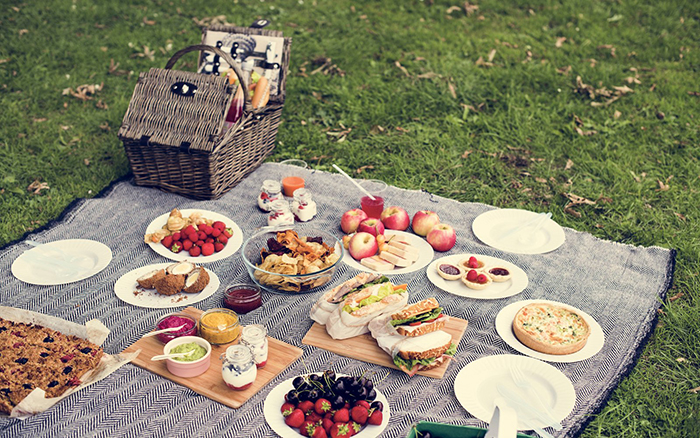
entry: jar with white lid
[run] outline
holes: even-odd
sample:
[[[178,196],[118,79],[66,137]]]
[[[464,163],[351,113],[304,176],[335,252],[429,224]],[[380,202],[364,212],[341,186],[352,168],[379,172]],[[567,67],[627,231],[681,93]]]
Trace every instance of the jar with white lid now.
[[[257,377],[257,368],[255,364],[251,350],[247,346],[238,344],[228,347],[224,354],[221,355],[221,360],[223,360],[222,371],[222,377],[227,386],[234,390],[244,390],[250,387]]]
[[[311,220],[317,213],[317,206],[310,193],[307,188],[299,188],[294,192],[293,197],[292,207],[291,209],[296,219],[301,222],[305,222]]]
[[[278,200],[284,200],[284,197],[282,193],[282,187],[279,181],[273,180],[265,180],[262,185],[260,194],[258,198],[258,205],[260,209],[267,212],[271,211],[271,207],[272,203]]]
[[[257,368],[261,368],[265,366],[268,356],[268,349],[267,328],[260,324],[254,324],[243,327],[242,332],[241,344],[247,346],[250,350]]]
[[[284,199],[280,199],[275,201],[270,204],[270,214],[268,217],[268,226],[293,225],[294,223],[294,216],[290,209],[288,201]]]

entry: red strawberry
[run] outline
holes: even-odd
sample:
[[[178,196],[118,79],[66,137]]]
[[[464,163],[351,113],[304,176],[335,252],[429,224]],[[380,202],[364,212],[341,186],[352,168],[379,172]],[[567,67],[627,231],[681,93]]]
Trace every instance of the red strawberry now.
[[[190,256],[194,257],[198,257],[201,253],[201,248],[198,246],[192,246],[189,251]]]
[[[195,245],[201,248],[203,246],[205,242],[202,240],[197,240],[195,243]]]
[[[220,236],[221,235],[221,231],[219,229],[213,228],[211,235],[214,238],[216,238]]]
[[[161,241],[161,242],[164,246],[169,248],[172,246],[173,240],[171,236],[165,236]]]
[[[318,414],[314,411],[310,411],[305,417],[305,418],[307,421],[311,421],[314,423],[320,422],[322,419],[321,415]]]
[[[229,239],[225,235],[221,234],[217,239],[219,242],[225,245],[227,244]]]
[[[200,226],[200,230],[201,230],[207,235],[211,235],[213,228],[212,227],[205,224],[203,224]]]
[[[383,416],[382,411],[378,410],[374,410],[370,415],[368,419],[368,424],[373,425],[379,425],[381,424],[383,420]]]
[[[323,418],[325,419],[322,419],[322,426],[328,434],[329,432],[330,434],[331,427],[332,427],[334,423],[331,419],[327,418]]]
[[[296,407],[294,404],[288,402],[284,402],[281,408],[281,412],[283,416],[287,417],[288,416],[293,412]]]
[[[320,415],[324,415],[324,414],[332,409],[331,402],[324,398],[319,398],[315,403],[315,412],[319,414]]]
[[[178,232],[173,233],[172,238],[173,241],[180,241],[181,239],[181,232],[178,231]]]
[[[195,227],[194,229],[193,225],[189,225],[182,230],[181,231],[183,234],[188,235],[194,232],[196,232]]]
[[[352,435],[356,435],[358,433],[362,430],[362,426],[356,422],[355,423],[354,421],[349,423],[350,430]]]
[[[212,244],[216,241],[213,238],[209,237],[205,240],[205,243],[212,243]]]
[[[226,229],[222,231],[222,234],[229,238],[233,235],[233,230],[230,228],[226,228]]]
[[[193,245],[193,243],[191,240],[187,239],[186,238],[183,242],[182,240],[182,246],[184,250],[189,251],[189,249],[191,249]]]
[[[202,255],[205,256],[209,256],[213,254],[214,252],[214,247],[213,243],[204,243],[201,248],[202,248]]]
[[[310,434],[311,438],[326,438],[328,437],[327,432],[324,427],[318,426],[316,426],[311,436]]]
[[[178,242],[174,242],[170,248],[173,253],[178,253],[181,251],[182,247],[182,245]]]
[[[224,245],[222,243],[218,242],[214,242],[214,248],[215,252],[219,252],[223,250],[224,249]]]
[[[349,424],[345,423],[336,422],[331,428],[330,433],[331,438],[348,438],[352,435]]]
[[[369,410],[370,408],[370,404],[368,401],[364,400],[359,400],[355,402],[355,406],[363,406]]]
[[[306,400],[300,402],[297,407],[303,411],[305,415],[306,414],[313,411],[314,409],[314,403],[308,400]]]
[[[192,232],[186,234],[187,239],[191,240],[191,241],[195,242],[200,239],[199,238],[198,234],[196,231],[192,231]]]
[[[304,414],[302,410],[297,408],[293,410],[291,414],[284,418],[285,424],[291,427],[297,428],[301,426],[304,421]]]
[[[219,232],[223,231],[226,227],[225,223],[221,221],[215,221],[212,225],[212,227],[218,230],[219,230]]]
[[[350,415],[349,410],[345,408],[340,408],[342,409],[337,410],[333,417],[333,421],[337,423],[346,423],[350,421]]]
[[[363,406],[354,406],[351,411],[351,416],[353,420],[361,425],[364,425],[368,422],[369,412],[367,408]]]
[[[203,231],[199,231],[198,234],[198,240],[206,240],[207,238],[207,234]]]
[[[316,427],[316,425],[311,421],[305,420],[301,425],[299,428],[299,433],[303,436],[310,437]]]

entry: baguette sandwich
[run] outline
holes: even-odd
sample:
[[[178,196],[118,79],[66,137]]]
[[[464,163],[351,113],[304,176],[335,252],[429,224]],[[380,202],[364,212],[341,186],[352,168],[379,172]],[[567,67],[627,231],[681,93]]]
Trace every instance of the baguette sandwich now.
[[[394,285],[385,277],[381,277],[372,284],[348,295],[327,318],[326,329],[329,335],[335,339],[345,339],[369,332],[368,326],[371,320],[379,316],[391,313],[402,308],[406,305],[408,298],[405,284],[401,285]]]
[[[320,324],[325,325],[332,312],[349,296],[375,284],[388,281],[388,279],[376,273],[369,273],[363,272],[339,285],[322,295],[318,301],[314,303],[310,311],[310,317]]]
[[[456,353],[456,346],[452,341],[452,335],[442,330],[449,317],[441,313],[442,309],[434,298],[430,298],[407,306],[394,313],[376,318],[369,325],[370,332],[377,342],[380,348],[392,357],[393,361],[397,368],[412,376],[421,371],[425,371],[438,367]]]

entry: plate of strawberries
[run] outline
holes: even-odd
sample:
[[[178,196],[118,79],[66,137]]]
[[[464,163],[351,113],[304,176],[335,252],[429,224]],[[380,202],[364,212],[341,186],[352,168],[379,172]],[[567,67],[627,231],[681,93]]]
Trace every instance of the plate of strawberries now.
[[[169,259],[177,261],[190,260],[199,264],[212,262],[226,258],[232,255],[241,247],[243,240],[243,235],[239,226],[231,219],[221,214],[207,210],[189,209],[178,210],[177,208],[154,219],[147,227],[144,240],[155,252]]]
[[[271,428],[283,438],[292,438],[303,436],[318,438],[347,438],[351,436],[361,438],[371,438],[379,436],[389,423],[389,406],[386,398],[367,377],[336,374],[332,369],[321,372],[298,376],[282,382],[269,393],[264,404],[264,416]]]

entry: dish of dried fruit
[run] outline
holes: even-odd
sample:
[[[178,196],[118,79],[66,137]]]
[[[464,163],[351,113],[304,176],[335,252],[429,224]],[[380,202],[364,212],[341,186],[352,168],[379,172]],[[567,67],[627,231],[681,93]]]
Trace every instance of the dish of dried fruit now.
[[[528,286],[528,276],[521,268],[507,261],[494,257],[476,254],[457,254],[440,258],[432,262],[427,268],[428,279],[437,287],[447,292],[463,297],[481,299],[497,299],[509,297],[521,292]]]
[[[206,210],[190,209],[179,210],[175,209],[156,218],[148,225],[143,240],[157,253],[172,260],[181,261],[189,259],[196,259],[197,263],[207,263],[223,259],[232,255],[239,249],[243,241],[243,236],[240,227],[231,219],[221,214]]]
[[[188,261],[183,262],[154,264],[135,269],[123,275],[114,285],[115,294],[123,301],[136,306],[150,308],[170,308],[187,306],[202,301],[215,293],[221,284],[215,273],[209,270]]]

